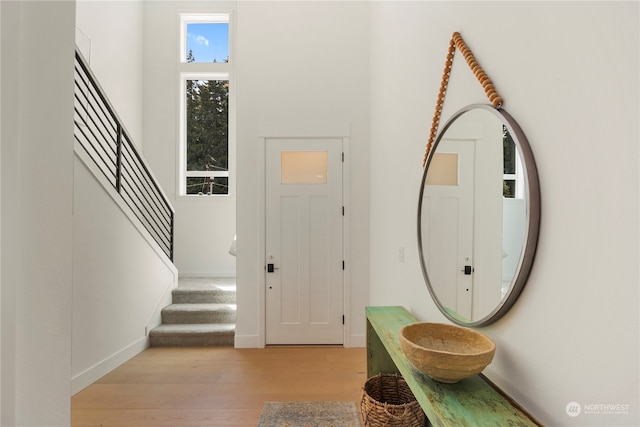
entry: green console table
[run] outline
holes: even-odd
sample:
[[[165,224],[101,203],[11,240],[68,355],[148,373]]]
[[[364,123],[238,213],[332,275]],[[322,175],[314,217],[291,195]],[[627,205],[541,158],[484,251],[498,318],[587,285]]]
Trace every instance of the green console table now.
[[[367,369],[368,377],[381,373],[399,373],[403,376],[425,413],[431,425],[459,427],[468,426],[495,427],[512,426],[538,426],[542,425],[492,383],[483,374],[462,380],[454,384],[446,384],[438,382],[414,368],[410,361],[404,355],[399,344],[399,332],[403,326],[419,321],[403,307],[395,306],[366,306],[367,328]]]

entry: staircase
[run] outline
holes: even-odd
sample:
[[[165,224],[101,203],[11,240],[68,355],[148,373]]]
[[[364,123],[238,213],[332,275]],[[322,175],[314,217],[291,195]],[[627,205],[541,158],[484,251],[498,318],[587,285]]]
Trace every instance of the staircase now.
[[[172,304],[162,309],[162,324],[149,332],[151,347],[202,346],[234,346],[236,310],[236,291],[235,278],[180,278],[177,288],[172,291]]]

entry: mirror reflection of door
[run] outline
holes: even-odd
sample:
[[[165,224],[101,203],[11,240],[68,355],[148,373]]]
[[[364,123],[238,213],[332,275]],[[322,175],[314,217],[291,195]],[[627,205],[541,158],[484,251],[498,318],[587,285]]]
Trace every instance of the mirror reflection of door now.
[[[427,242],[427,246],[423,248],[424,257],[431,284],[441,303],[453,316],[469,320],[472,316],[473,286],[473,274],[464,274],[465,265],[473,269],[473,194],[474,142],[469,140],[451,140],[441,141],[429,167],[423,201],[423,242]]]
[[[469,111],[456,120],[455,126],[448,129],[440,140],[429,166],[424,196],[430,200],[424,204],[423,227],[423,242],[428,242],[428,247],[424,248],[428,274],[431,285],[442,305],[452,316],[467,322],[477,320],[487,315],[498,305],[502,298],[503,218],[503,204],[502,123],[485,110]],[[446,178],[453,170],[457,171],[453,177]]]
[[[268,138],[266,144],[266,261],[266,344],[344,344],[343,308],[342,146],[342,139],[286,139]]]
[[[489,105],[475,104],[461,109],[448,120],[439,134],[429,155],[420,190],[420,200],[418,208],[418,243],[421,265],[428,289],[438,308],[452,322],[466,326],[483,326],[496,320],[511,308],[525,284],[533,262],[538,235],[540,212],[540,195],[536,166],[528,140],[515,120],[503,109],[498,110]],[[471,201],[467,202],[467,190],[463,190],[467,172],[471,174]],[[467,283],[461,274],[471,280],[470,295],[466,293]],[[470,229],[465,238],[459,234],[465,229]],[[468,148],[473,147],[472,154],[465,154]],[[454,182],[437,182],[442,179]],[[471,157],[471,166],[466,157]]]

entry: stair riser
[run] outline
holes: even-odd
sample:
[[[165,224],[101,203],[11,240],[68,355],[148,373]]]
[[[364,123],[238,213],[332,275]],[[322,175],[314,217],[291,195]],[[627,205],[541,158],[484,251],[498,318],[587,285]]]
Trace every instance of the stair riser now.
[[[159,336],[150,338],[150,345],[153,347],[183,347],[206,346],[234,346],[234,335],[232,334],[217,335],[203,336],[199,334],[197,335],[191,335],[185,334],[182,336]]]
[[[223,324],[230,324],[235,323],[236,319],[235,312],[226,312],[222,311],[218,312],[190,312],[172,311],[170,312],[162,311],[162,324],[202,324],[206,323]]]
[[[236,304],[236,293],[227,291],[174,291],[172,295],[172,300],[174,304],[195,303],[208,303],[231,304]]]

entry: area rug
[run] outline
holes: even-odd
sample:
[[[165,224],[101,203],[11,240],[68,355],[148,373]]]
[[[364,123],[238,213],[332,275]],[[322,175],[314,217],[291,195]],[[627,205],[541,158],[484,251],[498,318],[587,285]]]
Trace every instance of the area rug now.
[[[265,402],[259,422],[258,427],[361,427],[358,411],[354,402]]]

